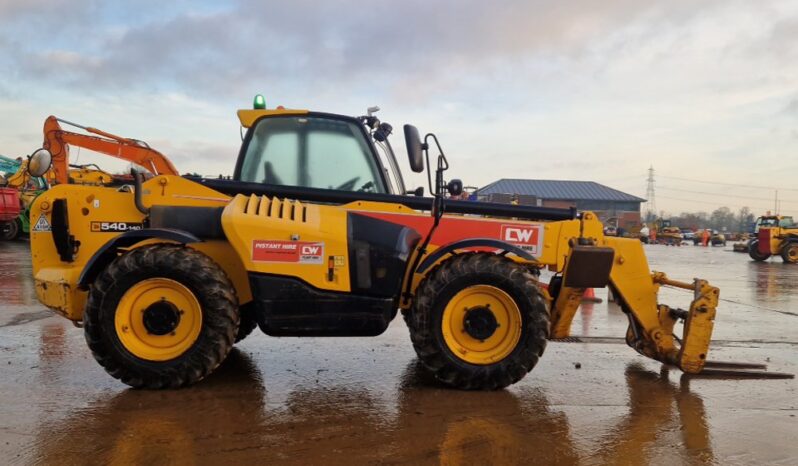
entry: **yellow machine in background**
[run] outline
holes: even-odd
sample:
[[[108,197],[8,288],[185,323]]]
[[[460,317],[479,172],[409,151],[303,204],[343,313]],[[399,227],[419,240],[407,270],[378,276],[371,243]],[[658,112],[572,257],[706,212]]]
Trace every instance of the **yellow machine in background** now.
[[[28,161],[20,157],[15,159],[10,158],[0,155],[0,186],[7,194],[9,189],[15,192],[12,196],[17,198],[11,205],[0,203],[0,216],[5,221],[0,221],[0,240],[14,240],[22,234],[27,234],[29,230],[29,208],[31,204],[41,191],[47,189],[48,181],[41,177],[31,177],[27,172]]]
[[[756,261],[765,261],[772,255],[780,255],[784,263],[798,263],[798,226],[791,216],[771,215],[765,215],[757,219],[755,226],[755,238],[750,241],[748,245],[749,256]]]
[[[670,226],[664,226],[657,234],[657,238],[658,242],[670,245],[677,245],[681,244],[683,237],[681,231],[678,227]]]
[[[420,360],[443,383],[462,389],[497,389],[519,381],[535,366],[549,338],[566,338],[585,288],[611,286],[629,320],[626,342],[642,354],[694,374],[704,370],[720,291],[703,280],[678,282],[650,269],[638,240],[603,236],[603,226],[592,212],[446,200],[443,192],[458,196],[463,184],[442,179],[448,163],[434,134],[421,139],[415,127],[404,126],[411,168],[418,173],[428,169],[430,146],[439,149],[431,198],[408,195],[388,139],[392,128],[371,114],[358,118],[299,110],[267,110],[256,101],[256,109],[238,112],[242,125],[248,129],[232,181],[158,175],[143,183],[139,174],[130,189],[61,184],[39,197],[32,214],[40,220],[32,234],[33,267],[38,297],[47,306],[71,320],[81,322],[94,357],[113,376],[134,387],[160,388],[190,385],[205,377],[221,363],[234,343],[258,327],[271,336],[371,336],[381,334],[401,309]],[[685,310],[660,304],[657,299],[660,286],[685,288],[694,294]],[[542,269],[556,273],[547,284],[539,280]],[[46,166],[48,151],[39,151],[40,166]],[[674,331],[678,321],[685,321],[679,338]]]

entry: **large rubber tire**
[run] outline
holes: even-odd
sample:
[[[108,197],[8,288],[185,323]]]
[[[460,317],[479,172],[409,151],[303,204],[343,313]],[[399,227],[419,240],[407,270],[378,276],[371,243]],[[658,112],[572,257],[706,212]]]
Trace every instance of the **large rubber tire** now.
[[[133,387],[155,389],[188,386],[201,380],[218,367],[231,350],[239,325],[238,302],[234,286],[221,268],[210,258],[201,252],[180,245],[160,244],[137,248],[115,259],[97,278],[91,288],[84,316],[85,338],[95,358],[110,375]],[[143,359],[131,353],[120,340],[115,325],[117,306],[127,290],[143,280],[163,278],[175,281],[189,289],[196,299],[201,310],[201,326],[197,338],[187,350],[173,359],[158,361]]]
[[[749,255],[753,260],[758,261],[766,261],[770,256],[770,254],[764,254],[764,255],[760,253],[758,248],[759,240],[753,240],[749,243],[749,247],[748,251]]]
[[[521,380],[537,363],[545,349],[549,332],[549,311],[546,303],[527,269],[505,257],[487,253],[467,253],[458,255],[440,264],[419,285],[412,308],[406,317],[413,345],[420,360],[440,382],[452,387],[471,390],[493,390],[503,388]],[[468,288],[480,285],[487,285],[497,288],[510,296],[520,311],[521,325],[520,337],[509,355],[498,361],[488,364],[473,364],[457,356],[448,346],[443,335],[443,314],[449,301],[458,293]]]
[[[798,243],[792,242],[793,243],[788,243],[782,248],[781,255],[782,259],[784,263],[789,263],[793,264],[798,263]]]
[[[16,239],[20,235],[21,227],[18,218],[10,221],[0,223],[0,240],[10,241]]]
[[[255,316],[254,303],[248,303],[247,305],[241,306],[239,310],[240,314],[240,323],[235,340],[235,344],[243,340],[252,333],[254,329],[258,326]]]

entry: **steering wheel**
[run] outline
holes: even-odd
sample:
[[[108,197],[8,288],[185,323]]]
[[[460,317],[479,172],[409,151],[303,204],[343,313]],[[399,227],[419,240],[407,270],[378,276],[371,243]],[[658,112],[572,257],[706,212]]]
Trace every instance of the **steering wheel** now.
[[[339,190],[352,191],[360,177],[361,176],[358,176],[348,180],[339,186],[334,189]]]
[[[362,185],[357,191],[358,192],[370,192],[373,190],[374,186],[374,182],[372,181],[368,181],[368,182]]]
[[[270,184],[283,185],[283,183],[279,176],[274,171],[272,163],[267,160],[264,164],[264,176],[263,183]]]

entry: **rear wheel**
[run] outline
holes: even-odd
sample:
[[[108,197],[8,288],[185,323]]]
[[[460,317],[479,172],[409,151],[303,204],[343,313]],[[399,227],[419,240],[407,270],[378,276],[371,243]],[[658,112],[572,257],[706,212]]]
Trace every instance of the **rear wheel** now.
[[[798,243],[788,243],[782,248],[781,255],[782,258],[785,263],[798,263]]]
[[[412,341],[419,358],[438,380],[450,386],[465,389],[499,389],[519,381],[535,366],[545,349],[549,328],[549,315],[547,306],[527,269],[505,257],[483,253],[470,253],[459,255],[443,263],[419,285],[413,308],[406,316]]]
[[[758,261],[763,261],[767,260],[770,256],[770,254],[762,254],[759,250],[759,240],[752,240],[749,244],[749,250],[748,248],[749,255],[753,260]]]
[[[84,317],[86,340],[96,360],[114,377],[131,386],[139,388],[172,388],[193,384],[211,373],[226,357],[232,346],[239,327],[238,304],[233,285],[223,271],[212,259],[198,251],[182,246],[172,244],[144,246],[122,255],[109,265],[98,277],[91,289]]]

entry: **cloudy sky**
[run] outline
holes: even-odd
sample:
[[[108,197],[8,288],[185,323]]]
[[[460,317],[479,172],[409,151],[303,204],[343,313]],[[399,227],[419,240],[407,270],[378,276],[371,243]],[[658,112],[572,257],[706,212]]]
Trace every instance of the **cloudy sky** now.
[[[452,166],[450,175],[477,187],[502,177],[593,180],[644,197],[648,166],[656,168],[657,209],[673,213],[748,205],[757,213],[771,207],[778,188],[782,212],[798,214],[798,45],[798,1],[690,1],[606,0],[589,2],[470,0],[448,1],[266,1],[206,2],[200,1],[0,0],[0,154],[22,156],[41,145],[41,124],[49,114],[146,141],[168,155],[180,170],[208,174],[231,173],[240,140],[235,109],[250,106],[253,94],[264,93],[267,104],[359,115],[370,105],[380,105],[382,119],[399,128],[408,121],[441,137]],[[79,161],[93,160],[86,152]]]

